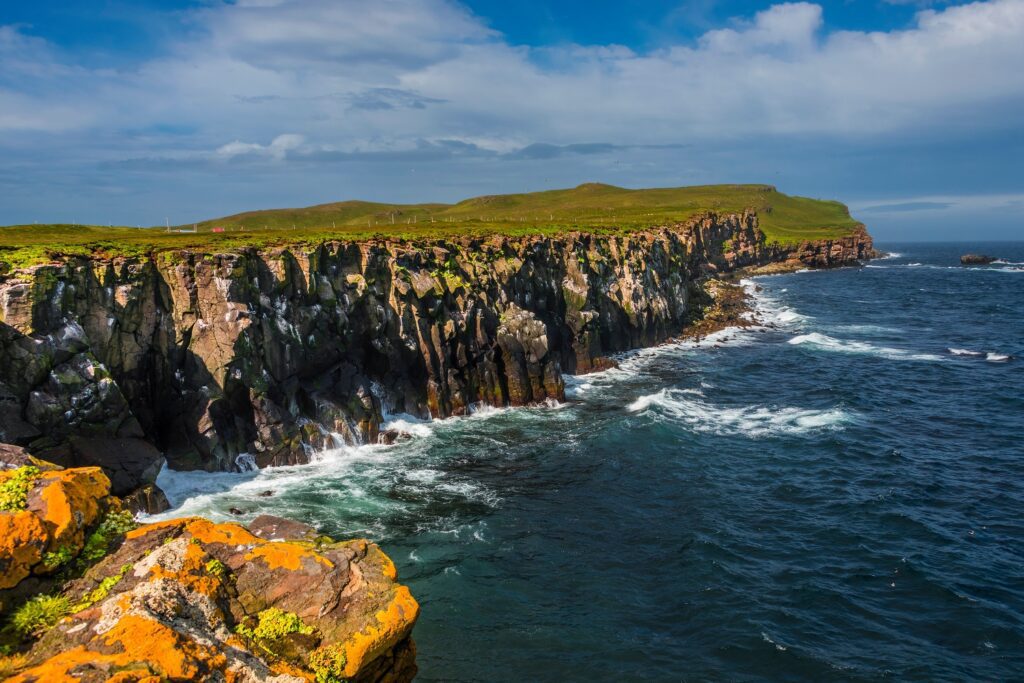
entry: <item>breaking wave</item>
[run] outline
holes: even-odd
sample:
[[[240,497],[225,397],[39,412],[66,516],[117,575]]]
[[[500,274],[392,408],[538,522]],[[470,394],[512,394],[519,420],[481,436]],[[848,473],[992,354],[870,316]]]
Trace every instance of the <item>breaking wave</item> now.
[[[896,348],[876,346],[866,342],[842,340],[819,333],[814,332],[795,336],[787,342],[792,345],[804,345],[814,348],[835,352],[849,353],[869,355],[895,360],[942,361],[942,357],[935,354],[919,353]]]
[[[756,405],[733,407],[716,406],[694,397],[692,391],[672,389],[663,389],[658,392],[640,397],[628,406],[627,410],[634,413],[654,412],[663,417],[687,425],[694,431],[721,434],[739,434],[754,437],[760,437],[778,434],[801,434],[823,430],[838,429],[853,421],[853,416],[840,409],[822,410]]]

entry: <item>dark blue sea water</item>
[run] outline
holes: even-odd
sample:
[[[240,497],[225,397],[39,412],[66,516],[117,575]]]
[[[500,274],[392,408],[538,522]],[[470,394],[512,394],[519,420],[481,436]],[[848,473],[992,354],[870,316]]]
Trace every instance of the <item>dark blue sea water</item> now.
[[[229,518],[228,507],[292,516],[339,537],[365,535],[381,543],[424,608],[416,631],[422,680],[494,681],[751,680],[1024,680],[1024,265],[960,268],[957,257],[970,248],[1024,264],[1024,243],[991,245],[881,245],[899,255],[862,268],[758,278],[758,305],[769,330],[724,333],[717,343],[671,345],[628,356],[617,370],[573,379],[568,403],[548,408],[485,411],[469,418],[406,425],[417,437],[401,445],[341,449],[310,465],[242,475],[161,475],[182,510]],[[278,492],[272,499],[253,495],[268,488]]]

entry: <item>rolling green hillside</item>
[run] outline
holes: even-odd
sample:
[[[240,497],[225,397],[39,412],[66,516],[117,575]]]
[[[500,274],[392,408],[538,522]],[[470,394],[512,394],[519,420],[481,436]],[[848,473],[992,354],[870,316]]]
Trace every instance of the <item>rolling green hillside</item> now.
[[[847,235],[857,224],[843,203],[789,196],[764,185],[724,185],[634,190],[593,183],[569,189],[520,194],[481,196],[453,204],[424,204],[406,205],[348,201],[295,209],[280,209],[248,212],[198,223],[195,233],[167,232],[162,228],[117,228],[69,225],[15,226],[0,228],[0,260],[17,269],[67,254],[138,255],[185,247],[221,250],[237,247],[312,243],[334,238],[361,239],[377,236],[419,238],[498,234],[556,234],[573,230],[600,232],[627,232],[684,220],[705,211],[740,212],[749,208],[757,210],[761,227],[770,241],[788,243]]]

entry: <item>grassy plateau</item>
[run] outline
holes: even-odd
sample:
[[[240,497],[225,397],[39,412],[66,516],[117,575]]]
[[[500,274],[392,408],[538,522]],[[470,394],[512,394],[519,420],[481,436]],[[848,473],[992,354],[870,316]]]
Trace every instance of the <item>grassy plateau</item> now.
[[[840,237],[850,233],[858,224],[840,202],[789,196],[765,185],[723,185],[652,189],[626,189],[593,182],[570,189],[520,194],[481,196],[453,204],[394,204],[348,201],[302,208],[255,211],[204,221],[194,226],[178,226],[169,232],[164,228],[139,228],[72,225],[29,225],[0,227],[0,263],[8,264],[0,271],[27,267],[68,255],[141,256],[177,249],[224,251],[247,246],[260,247],[311,244],[333,239],[359,240],[380,237],[415,239],[497,235],[554,235],[567,232],[624,233],[680,221],[707,211],[726,213],[755,209],[768,240],[783,243]]]

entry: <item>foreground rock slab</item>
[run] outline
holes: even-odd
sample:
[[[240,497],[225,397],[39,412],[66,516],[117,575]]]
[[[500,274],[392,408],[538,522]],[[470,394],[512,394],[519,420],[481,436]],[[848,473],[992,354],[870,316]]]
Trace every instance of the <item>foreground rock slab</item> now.
[[[19,683],[84,682],[225,681],[402,683],[416,676],[415,647],[410,635],[420,609],[407,587],[397,583],[395,565],[375,544],[362,540],[335,542],[301,523],[265,516],[246,526],[188,517],[110,532],[112,516],[122,515],[119,500],[109,495],[110,482],[97,467],[44,472],[30,466],[3,472],[5,480],[25,480],[26,497],[0,511],[0,562],[5,633],[17,626],[27,604],[45,604],[52,619],[38,619],[14,657],[0,657],[0,676]],[[100,548],[95,559],[97,528],[119,541]],[[47,562],[59,548],[67,548],[62,566]]]

